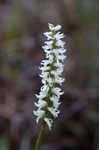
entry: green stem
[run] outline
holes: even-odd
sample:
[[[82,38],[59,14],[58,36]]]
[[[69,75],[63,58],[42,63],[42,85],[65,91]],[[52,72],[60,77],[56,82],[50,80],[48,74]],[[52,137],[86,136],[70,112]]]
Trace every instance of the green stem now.
[[[40,145],[40,142],[42,138],[46,124],[45,122],[42,122],[42,124],[38,137],[37,142],[36,140],[35,150],[38,150]]]

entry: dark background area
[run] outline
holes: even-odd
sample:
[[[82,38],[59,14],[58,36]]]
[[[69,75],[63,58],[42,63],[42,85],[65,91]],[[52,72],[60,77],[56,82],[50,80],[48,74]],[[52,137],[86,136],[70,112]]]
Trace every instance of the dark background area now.
[[[41,81],[39,77],[40,72],[39,68],[41,60],[44,59],[44,53],[41,47],[44,44],[45,38],[42,33],[48,31],[48,23],[59,24],[63,25],[62,31],[65,35],[64,41],[66,42],[67,54],[67,59],[65,62],[65,67],[63,75],[66,80],[62,87],[64,94],[61,98],[60,115],[54,122],[52,131],[46,130],[41,145],[40,150],[98,150],[99,146],[99,0],[0,0],[0,150],[34,150],[34,146],[40,129],[40,124],[37,125],[35,121],[35,117],[32,112],[35,108],[34,103],[36,101],[35,94],[38,93],[41,86]]]

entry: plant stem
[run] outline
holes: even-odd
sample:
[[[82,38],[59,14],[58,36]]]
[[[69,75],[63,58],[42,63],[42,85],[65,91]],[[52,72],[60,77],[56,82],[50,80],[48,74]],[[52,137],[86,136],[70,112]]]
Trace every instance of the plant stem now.
[[[45,122],[42,122],[42,124],[38,137],[37,142],[36,140],[35,150],[38,150],[40,145],[40,142],[42,138],[46,124]]]

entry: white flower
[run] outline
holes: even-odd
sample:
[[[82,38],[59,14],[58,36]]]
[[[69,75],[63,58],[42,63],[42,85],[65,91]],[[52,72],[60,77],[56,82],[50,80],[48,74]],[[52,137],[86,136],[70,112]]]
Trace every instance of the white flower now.
[[[61,85],[64,81],[64,78],[62,78],[58,76],[55,77],[55,82]]]
[[[54,30],[57,31],[61,29],[61,25],[57,25],[55,28],[54,25],[49,23],[49,28],[50,30]]]
[[[64,61],[64,60],[66,57],[67,56],[62,55],[58,55],[59,60]]]
[[[48,60],[43,60],[41,63],[41,65],[47,65],[51,62]]]
[[[49,107],[48,108],[49,112],[50,111],[54,118],[55,116],[55,118],[58,117],[59,111],[57,108]]]
[[[43,121],[45,121],[49,128],[50,129],[51,129],[53,121],[52,119],[54,117],[57,118],[60,111],[58,109],[60,104],[62,104],[59,101],[60,97],[63,93],[61,89],[62,88],[56,87],[57,84],[61,85],[64,81],[64,78],[61,77],[64,67],[63,62],[66,57],[64,54],[66,52],[66,48],[65,50],[64,47],[65,42],[64,42],[60,39],[64,38],[64,34],[60,32],[56,32],[59,31],[61,29],[61,25],[54,26],[53,24],[49,24],[49,32],[45,32],[44,34],[47,38],[47,41],[45,41],[45,45],[43,46],[42,47],[45,53],[45,57],[47,58],[41,62],[41,66],[40,68],[41,72],[40,76],[42,79],[42,84],[43,84],[40,90],[39,95],[36,95],[37,99],[38,97],[38,102],[34,104],[38,107],[37,111],[32,111],[35,113],[33,114],[37,116],[37,121],[38,123],[39,119],[43,119]],[[52,116],[52,118],[50,117]]]
[[[48,40],[52,39],[51,33],[52,34],[51,32],[45,32],[44,34],[47,38]]]
[[[41,87],[41,90],[38,96],[37,94],[36,96],[38,99],[42,99],[46,97],[49,89],[49,87],[45,85]]]
[[[65,44],[66,43],[61,40],[58,40],[56,43],[56,45],[63,48]]]
[[[53,41],[45,41],[45,44],[50,48],[52,48]]]
[[[56,30],[54,31],[57,31],[61,29],[62,28],[61,25],[57,25],[54,29]]]
[[[51,97],[51,101],[53,102],[53,105],[57,110],[58,108],[61,103],[59,101],[59,97],[58,97],[54,95],[54,96]]]
[[[56,76],[54,77],[59,76],[60,76],[60,75],[63,71],[63,67],[59,66],[58,68],[57,66],[57,69],[53,71],[50,72]]]
[[[39,99],[38,103],[35,103],[36,106],[41,109],[42,108],[46,106],[47,104],[47,102],[43,100]]]
[[[50,130],[51,130],[52,125],[53,121],[53,120],[48,118],[44,118],[44,120],[47,124]]]
[[[38,123],[39,119],[43,117],[45,113],[46,112],[40,109],[36,110],[38,111],[33,111],[34,115],[37,116],[36,122]]]
[[[56,40],[60,40],[60,39],[64,38],[64,34],[59,32],[57,33],[56,33],[54,37]]]
[[[40,70],[45,71],[49,69],[49,66],[45,65],[42,67],[40,67]]]
[[[57,62],[55,64],[56,67],[60,68],[60,67],[64,68],[64,66],[58,59]],[[61,74],[60,73],[60,75],[61,75]]]
[[[45,50],[43,51],[48,50],[53,46],[51,45],[49,46],[47,45],[41,47]]]
[[[47,79],[49,72],[42,72],[40,76],[42,79]]]
[[[53,90],[54,94],[58,96],[58,98],[61,94],[62,96],[64,92],[62,92],[60,88],[57,87],[53,88]]]
[[[49,54],[46,54],[46,59],[47,57],[52,64],[54,57],[54,56]]]

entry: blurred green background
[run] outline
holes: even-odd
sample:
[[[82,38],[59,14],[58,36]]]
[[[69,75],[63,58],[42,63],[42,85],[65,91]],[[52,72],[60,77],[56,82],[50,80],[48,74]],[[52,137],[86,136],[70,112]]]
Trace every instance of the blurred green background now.
[[[63,25],[62,32],[64,32],[67,51],[67,59],[65,62],[64,76],[66,80],[62,88],[64,89],[64,94],[61,98],[62,103],[60,109],[61,113],[59,117],[55,122],[51,133],[47,128],[46,130],[41,145],[40,150],[98,150],[99,146],[99,0],[27,0],[0,0],[0,150],[33,150],[36,141],[40,126],[35,123],[35,117],[32,113],[33,109],[35,109],[34,102],[36,101],[35,94],[39,92],[41,84],[39,76],[39,68],[41,60],[44,58],[44,53],[42,49],[45,39],[43,35],[48,29],[48,23],[59,24]]]

